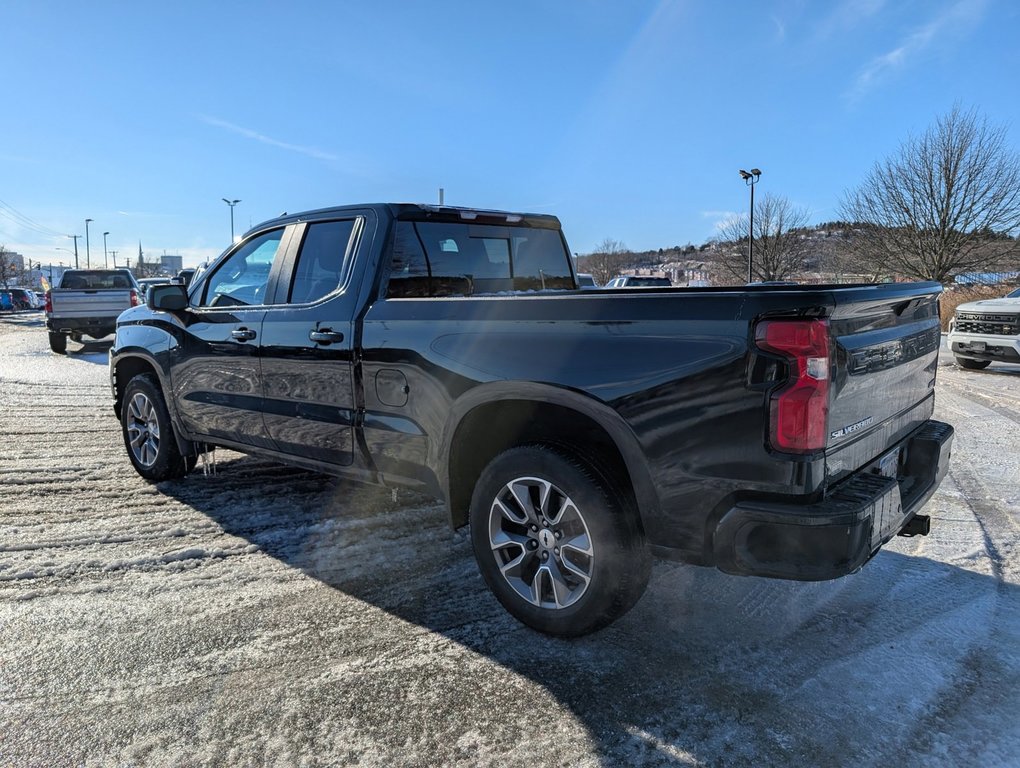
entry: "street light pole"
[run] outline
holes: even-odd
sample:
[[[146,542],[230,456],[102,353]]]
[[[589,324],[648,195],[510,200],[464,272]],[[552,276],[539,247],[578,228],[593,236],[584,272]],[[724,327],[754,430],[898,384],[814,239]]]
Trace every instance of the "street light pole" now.
[[[234,206],[242,201],[238,199],[230,200],[226,198],[221,198],[230,208],[231,237],[230,243],[234,244]]]
[[[753,245],[754,235],[753,226],[754,204],[754,186],[758,181],[761,174],[761,170],[757,168],[752,168],[750,172],[741,169],[739,172],[746,185],[750,187],[749,241],[747,277],[747,283],[752,282],[753,278],[752,266],[753,262]]]
[[[110,233],[107,231],[103,233],[104,241],[104,268],[108,268],[107,242],[107,237]]]
[[[74,240],[75,269],[79,269],[77,239],[81,237],[81,235],[66,235],[66,237]]]
[[[89,223],[94,221],[90,218],[85,218],[86,238],[86,248],[87,264],[87,268],[90,269],[90,257],[89,234]]]

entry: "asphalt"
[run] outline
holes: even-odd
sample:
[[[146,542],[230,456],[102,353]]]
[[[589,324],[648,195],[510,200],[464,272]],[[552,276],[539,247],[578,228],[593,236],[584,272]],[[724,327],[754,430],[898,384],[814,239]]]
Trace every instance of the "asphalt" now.
[[[728,576],[712,570],[669,563],[656,564],[648,592],[630,614],[599,634],[573,641],[552,640],[522,627],[501,609],[478,576],[465,535],[449,531],[440,505],[431,499],[359,486],[220,450],[217,472],[150,486],[132,471],[111,409],[104,343],[70,344],[66,357],[50,354],[39,313],[0,317],[0,766],[156,765],[581,766],[662,765],[775,766],[1015,766],[1020,752],[1020,431],[1020,366],[962,372],[945,355],[940,366],[936,415],[958,429],[951,473],[925,511],[934,518],[931,536],[895,540],[859,573],[833,582],[803,584]]]

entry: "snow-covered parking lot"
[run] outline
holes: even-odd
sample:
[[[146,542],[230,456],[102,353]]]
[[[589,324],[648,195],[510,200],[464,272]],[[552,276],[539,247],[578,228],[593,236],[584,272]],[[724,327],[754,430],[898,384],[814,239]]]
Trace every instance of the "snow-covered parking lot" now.
[[[579,641],[552,640],[521,627],[498,606],[476,571],[466,536],[449,531],[441,506],[429,499],[367,488],[220,450],[218,472],[151,486],[131,470],[111,408],[106,365],[108,343],[71,344],[67,357],[51,354],[38,313],[0,318],[0,765],[424,765],[1017,766],[1020,755],[1020,368],[995,364],[985,371],[961,371],[946,356],[940,368],[936,416],[957,429],[951,474],[925,510],[934,517],[931,536],[896,540],[858,574],[833,582],[803,584],[727,576],[707,569],[659,562],[647,593],[634,610],[607,630]]]

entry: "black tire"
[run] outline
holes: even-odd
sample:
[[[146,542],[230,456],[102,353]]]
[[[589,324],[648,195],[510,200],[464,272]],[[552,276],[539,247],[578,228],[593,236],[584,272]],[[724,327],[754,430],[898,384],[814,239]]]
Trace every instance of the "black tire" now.
[[[67,336],[61,333],[52,331],[48,333],[50,347],[53,352],[59,354],[66,354]]]
[[[991,361],[985,360],[977,360],[955,356],[956,364],[965,369],[972,370],[981,370],[987,368],[991,363]]]
[[[152,374],[139,374],[130,380],[125,389],[121,410],[122,432],[128,456],[139,475],[152,482],[156,482],[184,477],[189,468],[187,459],[179,452],[168,410],[157,378]]]
[[[546,634],[566,637],[579,636],[601,629],[629,611],[642,595],[649,579],[651,561],[635,512],[622,493],[587,464],[559,449],[538,445],[511,448],[497,456],[482,473],[474,489],[470,509],[471,543],[484,580],[506,610],[526,625]],[[509,484],[519,480],[513,487],[532,502],[530,512],[519,502]],[[588,542],[590,555],[582,552],[576,542]],[[500,513],[500,504],[510,508],[510,516]],[[542,494],[548,499],[543,511]]]

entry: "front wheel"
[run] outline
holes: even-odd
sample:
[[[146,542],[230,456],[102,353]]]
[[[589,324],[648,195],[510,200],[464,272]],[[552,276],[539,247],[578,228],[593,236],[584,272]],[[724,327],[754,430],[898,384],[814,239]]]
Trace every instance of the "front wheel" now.
[[[125,389],[121,413],[122,431],[129,458],[140,476],[154,482],[183,477],[189,469],[187,460],[179,451],[167,407],[157,379],[151,374],[139,374],[130,380]]]
[[[578,636],[600,629],[626,613],[642,595],[649,579],[651,561],[635,513],[623,494],[577,458],[542,445],[515,447],[497,456],[484,470],[473,492],[470,514],[471,536],[475,556],[485,581],[506,610],[528,626],[551,635]]]
[[[988,367],[991,363],[991,361],[985,360],[976,360],[957,356],[955,358],[956,364],[965,369],[972,370],[981,370]]]

